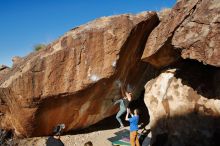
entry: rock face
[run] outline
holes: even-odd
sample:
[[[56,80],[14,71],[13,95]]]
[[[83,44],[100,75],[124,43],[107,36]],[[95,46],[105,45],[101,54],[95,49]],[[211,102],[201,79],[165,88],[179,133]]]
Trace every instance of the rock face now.
[[[23,58],[18,56],[14,56],[12,59],[13,65],[15,65],[22,61],[23,59]]]
[[[10,68],[4,65],[0,65],[0,79],[1,81],[8,72],[9,72]]]
[[[1,111],[4,115],[1,119],[1,127],[14,129],[17,135],[26,137],[47,135],[51,133],[52,129],[57,123],[64,123],[66,126],[66,131],[83,128],[95,123],[111,115],[115,114],[117,108],[112,105],[111,99],[120,97],[120,83],[127,85],[132,85],[135,94],[137,94],[154,72],[154,69],[149,65],[140,61],[146,40],[152,30],[159,22],[157,15],[153,12],[146,12],[136,15],[123,15],[101,18],[79,27],[73,29],[44,49],[29,55],[18,62],[4,79],[0,81],[0,97],[6,106],[5,110]]]
[[[171,10],[170,8],[165,8],[163,9],[157,13],[158,16],[160,21],[164,21],[162,20],[165,19],[167,16],[168,15],[170,14]]]
[[[43,49],[17,61],[11,70],[3,75],[0,68],[0,119],[1,127],[15,130],[16,135],[26,137],[47,135],[51,133],[53,126],[63,122],[66,126],[66,131],[79,129],[87,127],[115,113],[118,108],[112,104],[111,100],[120,97],[120,86],[124,85],[132,89],[137,98],[145,84],[145,94],[144,101],[149,110],[152,135],[152,146],[202,146],[213,146],[220,145],[220,67],[220,50],[220,0],[180,0],[172,10],[165,10],[157,14],[153,12],[147,12],[135,15],[123,15],[101,18],[73,29],[60,38]],[[158,70],[162,72],[157,78],[151,79],[158,74]],[[151,65],[159,69],[154,69]]]
[[[220,0],[183,0],[178,2],[172,10],[169,15],[165,16],[157,27],[153,31],[150,35],[145,47],[145,50],[142,57],[143,60],[151,63],[158,67],[164,66],[169,64],[179,59],[179,53],[184,58],[195,59],[204,63],[220,67],[220,60],[219,62],[220,52],[219,50],[220,46],[220,36],[219,38],[220,30]]]
[[[153,79],[146,84],[145,89],[145,103],[149,110],[150,118],[150,124],[153,136],[153,145],[159,145],[163,146],[167,145],[178,146],[184,146],[188,145],[197,146],[214,146],[219,144],[219,133],[220,128],[219,124],[220,120],[220,102],[219,85],[220,69],[209,66],[205,66],[200,63],[196,62],[188,61],[181,64],[183,65],[178,66],[178,69],[173,69],[167,70],[160,74],[157,78]]]
[[[220,126],[216,123],[220,123],[220,86],[219,81],[220,71],[219,67],[220,63],[219,59],[220,55],[219,47],[220,48],[220,0],[180,0],[168,14],[163,16],[160,23],[151,33],[146,43],[144,52],[142,56],[142,60],[148,62],[158,68],[164,69],[160,75],[156,78],[148,82],[145,87],[145,103],[148,108],[150,116],[150,124],[153,136],[152,146],[156,146],[158,145],[165,146],[169,145],[176,146],[215,146],[220,144],[219,135],[220,137]],[[165,69],[163,68],[175,68],[170,70]]]

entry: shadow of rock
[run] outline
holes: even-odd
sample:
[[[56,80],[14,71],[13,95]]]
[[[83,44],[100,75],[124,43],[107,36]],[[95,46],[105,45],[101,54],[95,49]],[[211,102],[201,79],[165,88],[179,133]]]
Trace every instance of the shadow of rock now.
[[[205,65],[197,61],[188,59],[186,60],[182,60],[179,62],[169,67],[173,68],[171,67],[177,68],[177,70],[175,73],[175,77],[181,79],[183,84],[191,87],[199,94],[209,99],[220,99],[220,69],[216,67],[209,65]]]
[[[184,115],[180,115],[169,117],[163,117],[157,121],[155,125],[151,128],[153,136],[152,145],[153,146],[216,146],[220,145],[220,117],[217,117],[213,115],[205,115],[198,112],[193,112]]]
[[[90,126],[87,128],[80,130],[74,130],[66,133],[64,133],[69,135],[81,134],[90,133],[92,132],[106,130],[115,129],[119,127],[119,125],[115,117],[115,115],[104,119],[97,123],[91,126]],[[125,124],[126,126],[128,125],[126,124]]]
[[[124,138],[127,138],[128,140],[129,136],[129,130],[125,129],[119,131],[113,134],[117,135],[114,137],[112,137],[108,139],[110,142],[114,142],[120,140]]]

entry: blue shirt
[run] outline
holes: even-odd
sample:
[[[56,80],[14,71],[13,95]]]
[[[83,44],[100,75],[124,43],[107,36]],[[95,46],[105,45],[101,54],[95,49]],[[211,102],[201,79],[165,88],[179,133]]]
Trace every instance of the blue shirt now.
[[[139,116],[134,116],[130,118],[129,117],[130,127],[130,131],[132,132],[133,131],[137,131],[138,130],[138,126]]]

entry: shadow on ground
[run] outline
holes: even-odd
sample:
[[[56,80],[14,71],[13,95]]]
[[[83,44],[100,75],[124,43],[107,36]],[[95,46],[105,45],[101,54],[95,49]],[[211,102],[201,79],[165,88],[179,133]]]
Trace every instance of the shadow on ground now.
[[[115,136],[107,139],[113,144],[116,145],[124,145],[128,146],[126,145],[130,146],[130,137],[129,139],[130,131],[127,129],[123,129],[125,130],[121,130],[115,133],[114,132]],[[139,141],[142,146],[149,146],[151,141],[151,136],[149,135],[150,131],[150,129],[142,129],[141,132],[139,130]]]
[[[107,139],[111,142],[114,142],[124,139],[125,142],[128,143],[129,143],[129,130],[125,129],[123,129],[119,131],[115,133],[114,132],[115,136],[113,137]]]
[[[197,111],[186,114],[170,117],[163,117],[160,119],[158,121],[152,128],[153,140],[152,139],[153,143],[152,146],[219,146],[220,144],[220,117],[218,117],[214,115],[207,115],[200,113]]]

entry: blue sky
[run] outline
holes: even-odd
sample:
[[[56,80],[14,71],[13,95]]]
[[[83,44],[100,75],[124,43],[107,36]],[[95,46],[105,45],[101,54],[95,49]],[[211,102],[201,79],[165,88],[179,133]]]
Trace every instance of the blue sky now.
[[[171,7],[175,4],[176,0],[0,0],[0,64],[4,64],[10,66],[12,65],[11,57],[16,56],[25,56],[33,51],[33,46],[40,43],[48,43],[56,39],[72,28],[77,26],[88,22],[99,17],[119,14],[130,13],[140,13],[138,12],[153,10],[158,11],[164,8]]]

